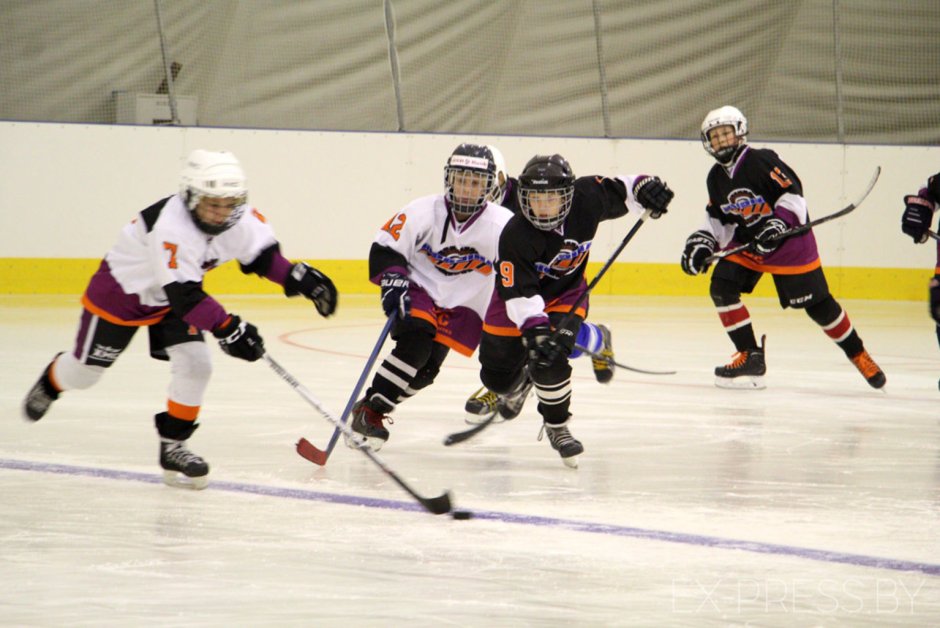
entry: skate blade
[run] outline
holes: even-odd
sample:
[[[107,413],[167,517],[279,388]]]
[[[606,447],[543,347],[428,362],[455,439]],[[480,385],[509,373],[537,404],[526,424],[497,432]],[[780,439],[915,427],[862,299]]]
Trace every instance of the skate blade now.
[[[189,477],[177,471],[168,470],[164,470],[163,475],[163,482],[167,485],[176,488],[181,488],[193,490],[202,490],[206,488],[208,484],[208,475],[197,477]]]
[[[715,377],[715,386],[719,388],[728,389],[755,390],[761,390],[766,388],[764,381],[763,376],[738,376],[740,377],[731,378]]]
[[[578,459],[580,454],[561,459],[564,464],[569,468],[578,469]]]

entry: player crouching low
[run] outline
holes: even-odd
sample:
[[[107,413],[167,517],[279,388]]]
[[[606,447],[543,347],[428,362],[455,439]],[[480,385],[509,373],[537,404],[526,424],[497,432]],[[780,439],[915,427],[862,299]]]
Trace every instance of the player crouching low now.
[[[190,154],[181,176],[180,193],[163,199],[146,208],[124,227],[114,247],[108,252],[82,298],[83,309],[73,351],[59,354],[51,361],[25,398],[24,413],[30,421],[39,421],[64,391],[92,387],[123,352],[139,328],[148,326],[151,357],[169,361],[171,373],[166,411],[155,414],[155,424],[160,440],[159,461],[168,485],[200,489],[208,484],[209,464],[185,445],[198,426],[196,422],[211,373],[211,358],[202,333],[209,330],[227,355],[254,362],[264,355],[264,343],[256,327],[227,310],[203,290],[202,279],[209,270],[237,258],[244,273],[254,273],[282,286],[287,296],[302,295],[311,300],[322,317],[334,313],[338,296],[330,279],[304,263],[291,263],[280,254],[279,245],[264,217],[247,203],[247,186],[242,168],[232,153],[195,150]]]

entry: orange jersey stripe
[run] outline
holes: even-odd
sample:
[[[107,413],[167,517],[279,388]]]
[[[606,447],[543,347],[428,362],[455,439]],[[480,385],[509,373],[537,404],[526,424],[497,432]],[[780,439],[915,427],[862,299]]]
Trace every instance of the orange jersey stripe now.
[[[790,275],[803,274],[821,267],[821,261],[818,257],[813,261],[807,264],[799,266],[777,266],[758,263],[744,256],[738,254],[734,254],[727,257],[727,259],[755,271],[781,275]]]
[[[116,325],[125,326],[145,326],[152,325],[161,321],[166,315],[170,311],[169,307],[159,311],[152,317],[137,321],[127,321],[119,318],[103,310],[94,304],[88,297],[86,292],[81,299],[81,303],[88,311],[104,320]]]

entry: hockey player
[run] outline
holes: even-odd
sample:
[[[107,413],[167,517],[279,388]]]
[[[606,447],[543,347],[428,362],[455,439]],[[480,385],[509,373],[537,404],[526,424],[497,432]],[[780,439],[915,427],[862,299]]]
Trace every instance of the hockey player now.
[[[483,318],[493,290],[498,235],[513,214],[507,209],[489,202],[487,195],[493,183],[496,167],[492,151],[484,145],[460,144],[449,157],[444,170],[445,193],[416,199],[397,212],[377,233],[369,255],[370,280],[380,285],[382,306],[387,316],[398,315],[391,334],[396,344],[390,355],[383,360],[363,398],[354,405],[351,428],[364,437],[369,446],[378,451],[390,435],[384,423],[399,403],[433,382],[450,349],[469,357],[479,345]]]
[[[902,231],[911,237],[916,244],[925,243],[928,239],[928,234],[933,218],[934,213],[940,206],[940,172],[929,177],[926,185],[919,190],[917,194],[904,196],[905,209],[902,215]],[[930,315],[937,324],[936,330],[938,341],[940,343],[940,242],[937,242],[937,262],[935,270],[935,276],[929,281],[928,292]]]
[[[311,300],[322,317],[334,313],[338,294],[330,278],[304,263],[292,263],[283,257],[271,227],[257,210],[247,204],[247,182],[239,162],[230,152],[192,151],[181,174],[179,193],[162,199],[140,212],[121,232],[115,245],[105,256],[82,297],[83,309],[74,348],[53,358],[25,399],[24,410],[27,419],[38,422],[65,390],[91,388],[126,349],[138,328],[148,326],[151,357],[169,361],[171,374],[166,410],[155,415],[155,425],[160,439],[159,460],[167,484],[201,489],[207,486],[209,467],[204,459],[189,450],[185,444],[198,426],[197,420],[211,373],[211,357],[202,333],[211,332],[227,355],[249,361],[258,360],[264,352],[263,340],[256,327],[227,310],[203,290],[202,279],[209,270],[237,258],[244,273],[255,273],[283,286],[286,296],[302,295]]]
[[[609,328],[605,325],[582,321],[575,342],[577,346],[585,348],[601,357],[591,359],[593,371],[597,381],[603,384],[610,383],[614,374],[612,338]],[[504,420],[514,419],[520,413],[531,388],[531,382],[524,395],[514,397],[512,405],[508,405],[506,398],[500,396],[484,387],[477,390],[466,402],[467,422],[471,424],[480,423],[497,411]],[[488,200],[508,208],[515,213],[519,213],[516,191],[518,187],[518,180],[509,176],[504,157],[497,147],[490,145],[489,147],[494,156],[496,165],[496,174]],[[576,347],[571,354],[572,359],[584,355]]]
[[[699,275],[708,269],[707,258],[717,250],[751,242],[754,249],[720,259],[712,272],[710,294],[722,323],[737,351],[731,363],[715,368],[716,386],[723,388],[763,389],[765,369],[764,338],[758,346],[747,309],[741,300],[741,293],[751,293],[764,272],[772,275],[781,306],[803,309],[842,350],[873,388],[885,386],[885,375],[868,353],[844,310],[830,293],[818,253],[814,235],[811,230],[792,237],[776,238],[792,228],[808,222],[808,210],[801,183],[795,172],[771,150],[752,148],[746,144],[747,120],[736,107],[725,106],[707,113],[701,127],[701,139],[706,150],[717,162],[707,176],[708,202],[704,226],[688,237],[681,259],[681,268],[689,275]]]
[[[584,446],[569,433],[571,386],[569,357],[588,308],[586,300],[562,329],[557,327],[586,290],[584,271],[599,222],[622,217],[630,210],[639,213],[648,208],[655,219],[665,212],[674,194],[657,176],[633,175],[610,178],[595,176],[575,178],[568,161],[560,155],[534,155],[518,178],[518,201],[521,212],[513,216],[500,236],[497,290],[487,310],[480,353],[481,380],[488,389],[506,397],[509,405],[528,392],[529,377],[534,384],[544,432],[566,465],[574,468]]]

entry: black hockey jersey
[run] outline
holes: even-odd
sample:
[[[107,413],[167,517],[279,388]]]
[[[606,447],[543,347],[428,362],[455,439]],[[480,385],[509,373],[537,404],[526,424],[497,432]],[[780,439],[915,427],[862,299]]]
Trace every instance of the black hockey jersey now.
[[[537,229],[518,210],[506,225],[500,237],[499,245],[500,275],[497,287],[499,296],[506,304],[510,318],[520,329],[527,319],[542,315],[545,306],[570,291],[583,289],[584,281],[584,270],[599,223],[604,220],[622,217],[632,208],[640,214],[643,210],[628,191],[633,183],[634,176],[611,178],[592,176],[576,178],[571,211],[562,225],[555,229],[546,231]]]
[[[714,235],[723,249],[751,242],[760,223],[771,216],[781,219],[792,228],[808,222],[808,213],[801,182],[795,172],[772,150],[746,146],[729,168],[716,163],[708,174],[707,185],[709,200],[706,210],[708,217],[706,229]],[[788,238],[770,255],[762,256],[749,252],[729,256],[727,259],[756,270],[781,274],[795,274],[807,272],[820,265],[815,237],[810,230],[803,234]]]

